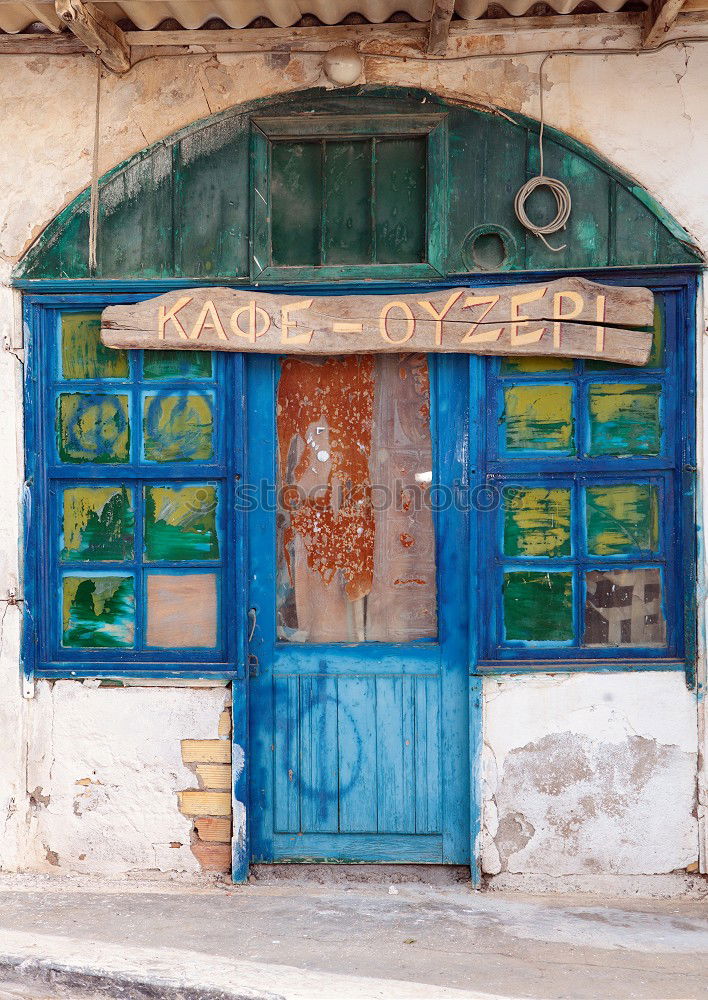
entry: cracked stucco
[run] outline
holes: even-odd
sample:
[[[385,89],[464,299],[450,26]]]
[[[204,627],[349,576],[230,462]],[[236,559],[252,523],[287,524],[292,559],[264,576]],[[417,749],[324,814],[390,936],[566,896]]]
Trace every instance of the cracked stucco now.
[[[28,767],[28,788],[33,790],[26,865],[41,870],[48,864],[71,872],[115,874],[143,870],[198,872],[199,866],[190,849],[191,821],[179,812],[177,792],[198,786],[194,773],[181,762],[181,739],[216,739],[219,719],[228,696],[226,688],[109,688],[68,681],[39,683],[31,709],[30,745],[34,748]]]
[[[485,680],[485,739],[483,757],[484,816],[481,860],[486,873],[569,875],[606,873],[648,875],[683,869],[698,859],[698,828],[696,816],[696,772],[697,742],[695,702],[679,674],[662,673],[638,675],[590,674],[561,677],[524,677]]]

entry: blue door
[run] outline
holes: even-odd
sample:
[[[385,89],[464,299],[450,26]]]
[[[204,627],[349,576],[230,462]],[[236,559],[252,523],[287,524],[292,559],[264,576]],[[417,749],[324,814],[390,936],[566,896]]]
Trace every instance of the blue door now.
[[[452,356],[380,355],[343,358],[247,357],[249,603],[250,613],[250,829],[252,862],[313,861],[470,863],[468,660],[468,526],[458,489],[468,479],[468,360]]]

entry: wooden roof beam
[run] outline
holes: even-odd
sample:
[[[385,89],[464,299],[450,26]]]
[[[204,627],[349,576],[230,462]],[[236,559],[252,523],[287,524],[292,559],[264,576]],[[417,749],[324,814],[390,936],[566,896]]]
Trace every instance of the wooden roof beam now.
[[[429,28],[427,47],[427,54],[433,56],[443,55],[446,51],[452,16],[454,12],[455,0],[434,0]]]
[[[667,33],[671,28],[687,0],[653,0],[644,16],[644,23],[642,35],[642,47],[647,48],[653,48],[660,44],[666,37]]]
[[[63,23],[67,25],[71,32],[99,57],[106,68],[116,74],[123,74],[131,68],[130,48],[124,32],[93,3],[80,0],[55,0],[56,12]]]

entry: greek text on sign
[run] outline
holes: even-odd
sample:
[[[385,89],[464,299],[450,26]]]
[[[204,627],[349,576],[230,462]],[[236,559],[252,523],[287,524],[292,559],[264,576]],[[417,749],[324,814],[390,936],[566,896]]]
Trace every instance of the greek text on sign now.
[[[460,287],[405,294],[310,295],[276,294],[233,288],[201,288],[175,291],[138,304],[109,306],[102,314],[102,343],[113,348],[247,351],[260,353],[332,355],[375,352],[435,352],[492,355],[542,355],[573,358],[597,358],[622,364],[645,365],[651,352],[654,304],[652,292],[644,288],[603,286],[575,276],[541,284],[483,288]]]

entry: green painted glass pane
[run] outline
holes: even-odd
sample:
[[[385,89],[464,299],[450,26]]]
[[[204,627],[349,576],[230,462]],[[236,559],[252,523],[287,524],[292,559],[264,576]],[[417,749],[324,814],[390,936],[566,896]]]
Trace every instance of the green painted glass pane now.
[[[69,463],[81,463],[90,462],[110,464],[128,462],[130,455],[130,433],[128,399],[126,395],[99,393],[72,393],[59,395],[57,411],[57,440],[59,456],[62,461]]]
[[[625,645],[659,647],[666,647],[666,622],[664,617],[661,571],[657,568],[639,568],[587,572],[586,578],[585,629],[584,644],[590,646],[621,646]]]
[[[371,140],[358,141],[342,140],[325,142],[324,169],[324,189],[326,193],[326,205],[324,229],[324,240],[326,255],[325,263],[329,265],[342,264],[369,264],[372,258],[371,195]]]
[[[132,576],[95,574],[90,576],[66,575],[63,580],[62,603],[62,645],[71,648],[131,647],[134,643],[135,611],[134,581]]]
[[[571,554],[570,532],[571,500],[570,490],[566,488],[547,489],[543,488],[510,487],[504,490],[504,553],[510,556],[540,556],[557,557]]]
[[[146,380],[156,380],[170,378],[210,378],[212,374],[212,352],[202,351],[165,350],[167,351],[143,351],[143,375]]]
[[[500,365],[500,375],[519,373],[523,374],[552,373],[568,371],[574,371],[574,362],[568,359],[564,359],[528,356],[513,356],[511,357],[502,357]]]
[[[92,487],[86,486],[66,488],[63,493],[63,540],[62,559],[90,561],[119,561],[130,559],[133,554],[134,520],[131,492],[123,485],[107,487]]]
[[[573,639],[572,574],[568,572],[538,572],[522,570],[504,573],[503,594],[504,634],[505,640],[521,640],[531,642],[565,642]]]
[[[654,335],[651,352],[646,367],[654,368],[663,367],[665,359],[665,336],[663,311],[659,302],[655,301],[653,326],[654,324]],[[585,364],[585,371],[637,371],[631,367],[614,364],[610,362],[587,360]]]
[[[375,193],[376,261],[380,263],[416,263],[426,260],[427,142],[426,138],[377,139],[375,143]]]
[[[322,144],[320,140],[299,142],[273,142],[271,148],[271,177],[270,181],[272,260],[273,265],[321,265],[322,167]]]
[[[590,434],[589,455],[658,455],[661,449],[660,402],[661,387],[657,385],[621,384],[594,384],[589,387],[589,415]]]
[[[61,352],[62,374],[65,379],[126,378],[130,375],[127,352],[106,347],[100,341],[100,314],[90,313],[64,313],[61,319]]]
[[[658,517],[658,498],[656,488],[649,484],[627,484],[591,487],[586,490],[586,517],[588,554],[603,556],[628,553],[653,552],[658,549],[659,526]]]
[[[502,421],[506,434],[506,447],[508,451],[524,450],[573,452],[574,448],[573,436],[572,387],[564,385],[521,385],[504,388],[504,413]]]
[[[216,524],[217,502],[216,486],[199,484],[181,487],[147,487],[145,491],[145,555],[148,560],[193,560],[216,559],[220,556]]]
[[[179,461],[204,461],[213,457],[213,403],[210,395],[196,392],[174,392],[145,396],[143,422],[145,458],[150,461],[162,462]]]

